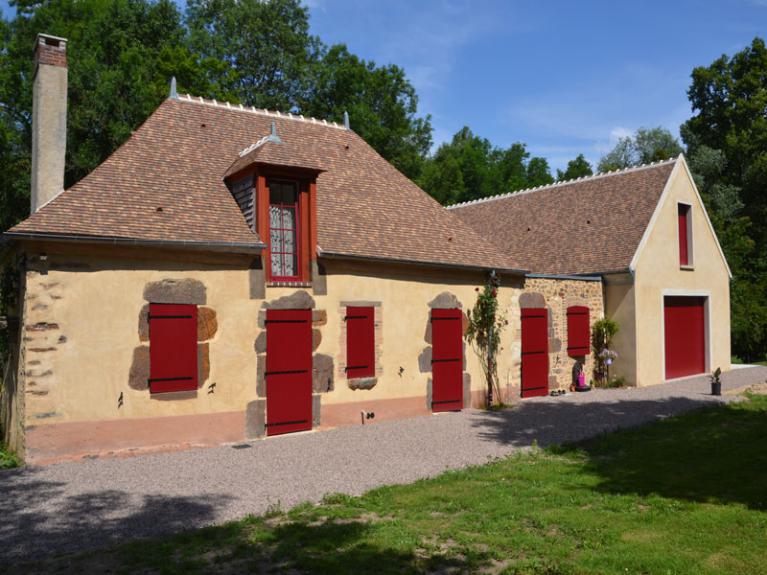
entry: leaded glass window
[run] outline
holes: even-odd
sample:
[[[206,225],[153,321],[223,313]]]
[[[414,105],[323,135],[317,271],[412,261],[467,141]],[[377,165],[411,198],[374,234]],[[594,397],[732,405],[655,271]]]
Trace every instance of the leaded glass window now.
[[[296,279],[298,275],[298,196],[296,184],[291,182],[270,181],[269,186],[270,193],[269,222],[270,232],[269,236],[271,260],[271,275],[273,279]]]

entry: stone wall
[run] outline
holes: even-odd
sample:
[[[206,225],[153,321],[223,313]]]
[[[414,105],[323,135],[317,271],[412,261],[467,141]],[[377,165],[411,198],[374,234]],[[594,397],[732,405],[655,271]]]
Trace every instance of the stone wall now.
[[[569,389],[572,382],[572,372],[576,359],[568,356],[567,349],[568,345],[567,332],[567,308],[573,306],[587,306],[590,311],[589,321],[591,326],[604,316],[602,282],[593,280],[542,278],[527,278],[523,292],[519,297],[519,308],[532,307],[544,307],[548,309],[549,321],[549,390],[562,389]],[[585,357],[585,370],[587,383],[593,376],[594,361],[593,353]],[[515,324],[515,342],[521,342],[521,323],[518,319]]]

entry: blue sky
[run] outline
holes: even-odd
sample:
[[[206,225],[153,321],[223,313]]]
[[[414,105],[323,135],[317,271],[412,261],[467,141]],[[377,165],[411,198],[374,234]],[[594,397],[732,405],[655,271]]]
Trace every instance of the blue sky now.
[[[498,145],[507,146],[516,141],[526,142],[532,153],[546,157],[555,169],[582,152],[594,163],[620,137],[640,127],[662,125],[677,133],[679,124],[692,114],[686,96],[692,68],[709,64],[722,53],[732,54],[746,46],[756,35],[767,36],[767,0],[680,0],[652,1],[458,0],[306,0],[311,12],[311,31],[328,43],[346,43],[354,53],[378,63],[394,63],[402,66],[420,94],[420,112],[432,115],[435,144],[445,141],[464,125]],[[8,15],[7,0],[0,0],[0,8]]]
[[[707,65],[723,53],[731,54],[747,46],[756,35],[767,36],[767,0],[607,1],[494,1],[432,0],[426,1],[310,0],[312,31],[329,43],[346,42],[353,52],[381,63],[391,62],[403,66],[420,95],[420,110],[433,116],[435,142],[446,141],[464,125],[502,147],[518,141],[527,143],[531,152],[548,158],[553,167],[562,167],[580,152],[595,162],[618,138],[640,127],[662,125],[677,133],[680,123],[692,115],[686,93],[694,66]]]

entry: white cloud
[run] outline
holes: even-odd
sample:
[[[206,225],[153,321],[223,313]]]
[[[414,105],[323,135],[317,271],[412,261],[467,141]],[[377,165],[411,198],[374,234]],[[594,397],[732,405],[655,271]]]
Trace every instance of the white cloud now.
[[[622,139],[633,136],[634,130],[629,129],[621,126],[617,126],[610,130],[609,138],[610,136],[610,142],[615,143]]]

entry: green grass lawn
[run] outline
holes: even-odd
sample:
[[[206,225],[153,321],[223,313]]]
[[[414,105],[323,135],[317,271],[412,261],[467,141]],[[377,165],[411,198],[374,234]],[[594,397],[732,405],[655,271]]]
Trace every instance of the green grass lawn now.
[[[364,573],[459,572],[557,574],[604,573],[627,574],[767,574],[767,396],[752,396],[734,405],[709,408],[638,429],[609,434],[583,444],[533,452],[403,486],[379,488],[359,498],[329,495],[321,505],[304,504],[293,509],[151,541],[141,541],[100,552],[59,558],[18,568],[49,572],[178,573]]]

